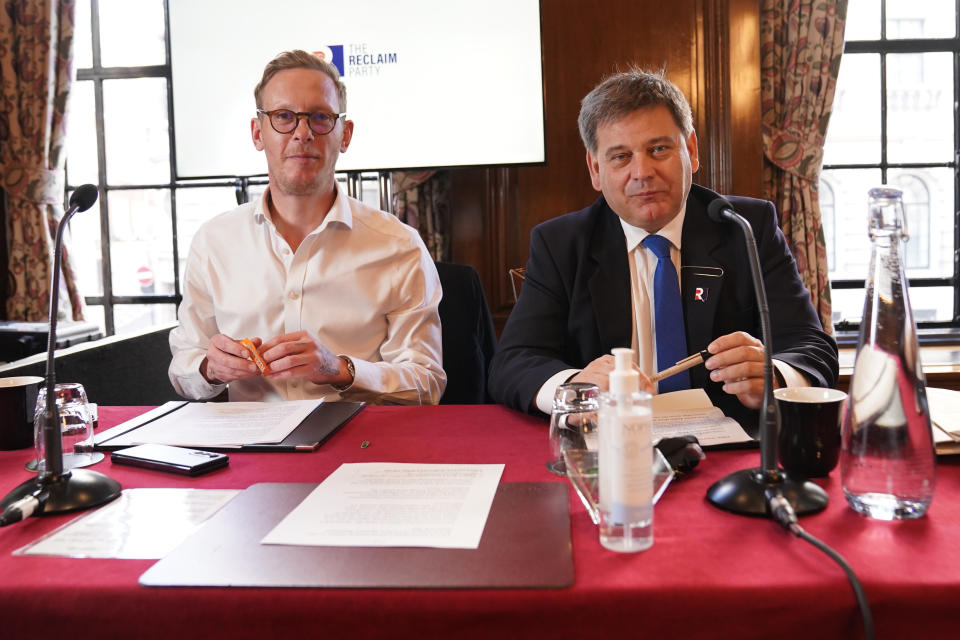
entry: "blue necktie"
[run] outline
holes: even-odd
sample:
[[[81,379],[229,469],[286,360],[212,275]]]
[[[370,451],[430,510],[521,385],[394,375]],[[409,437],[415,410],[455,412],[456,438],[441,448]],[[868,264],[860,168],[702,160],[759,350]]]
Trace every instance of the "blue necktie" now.
[[[677,273],[670,255],[671,242],[660,235],[648,235],[643,241],[644,246],[652,251],[658,260],[654,276],[654,301],[657,368],[662,371],[688,356],[685,335],[685,328]],[[689,371],[683,371],[658,382],[658,391],[662,393],[690,388]]]

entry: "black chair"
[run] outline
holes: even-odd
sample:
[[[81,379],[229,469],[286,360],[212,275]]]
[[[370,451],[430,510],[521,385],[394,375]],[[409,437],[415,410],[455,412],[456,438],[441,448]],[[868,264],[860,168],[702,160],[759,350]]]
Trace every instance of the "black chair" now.
[[[489,402],[486,385],[488,367],[496,346],[496,336],[491,315],[479,276],[473,267],[459,264],[435,262],[443,291],[443,296],[438,308],[442,326],[443,367],[447,375],[447,385],[439,404],[483,404]]]
[[[106,405],[158,405],[170,400],[182,399],[177,395],[168,379],[167,370],[172,357],[167,336],[176,323],[170,323],[130,335],[114,336],[75,345],[55,352],[57,382],[79,382],[83,385],[91,402]],[[45,375],[46,352],[0,366],[0,377]]]

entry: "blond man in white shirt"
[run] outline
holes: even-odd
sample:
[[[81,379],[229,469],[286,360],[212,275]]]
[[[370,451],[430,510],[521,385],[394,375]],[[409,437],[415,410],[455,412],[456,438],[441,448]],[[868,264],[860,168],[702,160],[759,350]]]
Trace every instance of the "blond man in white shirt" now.
[[[197,232],[187,259],[179,326],[171,334],[170,380],[179,394],[192,399],[213,398],[229,384],[230,400],[272,400],[323,397],[410,404],[438,402],[447,381],[442,366],[440,321],[437,311],[442,292],[436,270],[417,232],[389,215],[345,195],[333,176],[338,155],[348,149],[355,124],[345,118],[346,92],[335,66],[303,50],[282,53],[268,64],[255,91],[257,114],[250,123],[254,146],[265,154],[270,185],[261,199],[215,217]],[[251,338],[269,369],[262,374],[241,339]]]

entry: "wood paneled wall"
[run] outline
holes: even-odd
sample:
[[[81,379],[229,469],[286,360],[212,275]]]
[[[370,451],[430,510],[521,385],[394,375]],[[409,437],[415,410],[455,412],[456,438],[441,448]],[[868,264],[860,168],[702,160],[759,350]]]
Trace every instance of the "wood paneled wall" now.
[[[576,123],[581,98],[605,76],[632,63],[651,69],[663,68],[691,101],[699,141],[701,168],[694,180],[724,193],[760,196],[761,152],[759,46],[759,0],[672,0],[667,3],[637,0],[541,0],[547,162],[541,166],[460,169],[452,172],[452,261],[474,265],[480,273],[499,332],[514,302],[507,269],[526,264],[530,229],[540,222],[586,206],[598,196],[591,186]],[[485,96],[490,99],[510,99],[506,96]]]

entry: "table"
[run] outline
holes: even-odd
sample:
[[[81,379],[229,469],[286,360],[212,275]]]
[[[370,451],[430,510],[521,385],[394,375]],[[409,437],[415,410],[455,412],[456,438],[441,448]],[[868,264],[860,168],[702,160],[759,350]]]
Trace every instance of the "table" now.
[[[453,590],[144,588],[136,580],[153,561],[103,560],[11,556],[12,551],[69,520],[71,515],[36,518],[0,530],[0,618],[3,638],[253,638],[286,637],[363,638],[373,637],[530,638],[862,638],[854,597],[842,571],[823,554],[768,521],[729,514],[710,506],[703,497],[708,486],[729,472],[760,463],[756,450],[711,452],[691,476],[672,484],[655,510],[655,544],[648,552],[632,555],[615,554],[599,546],[596,529],[571,489],[571,533],[576,581],[570,589]],[[125,487],[245,488],[257,482],[319,482],[343,462],[386,461],[404,462],[505,463],[502,482],[563,480],[547,472],[546,422],[499,406],[440,406],[436,407],[368,407],[315,453],[235,453],[226,469],[193,479],[103,462],[93,467],[117,479]],[[869,521],[850,510],[843,499],[838,470],[821,483],[832,499],[826,511],[802,519],[803,526],[843,554],[861,578],[873,608],[878,637],[956,637],[954,608],[960,597],[960,460],[940,459],[935,498],[925,519],[892,523]],[[0,452],[0,490],[6,491],[28,477],[23,468],[32,450]],[[101,407],[100,424],[107,428],[147,409],[143,407]]]

